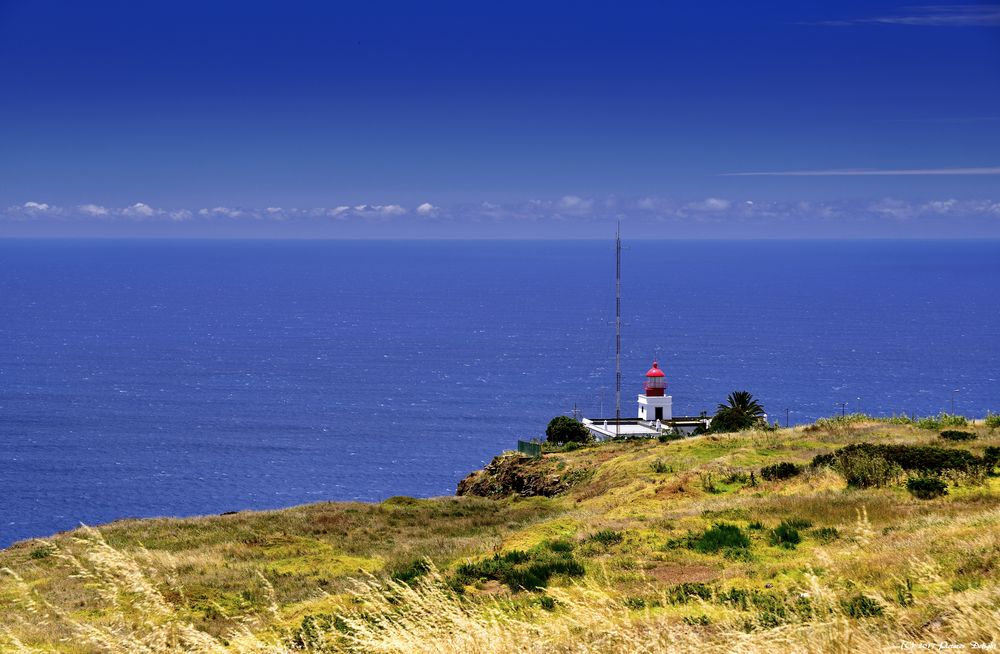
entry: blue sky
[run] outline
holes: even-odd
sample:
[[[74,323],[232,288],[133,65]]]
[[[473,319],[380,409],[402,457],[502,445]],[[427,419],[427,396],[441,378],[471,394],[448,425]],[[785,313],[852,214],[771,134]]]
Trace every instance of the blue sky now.
[[[491,237],[603,237],[618,218],[629,235],[667,238],[1000,237],[1000,4],[665,2],[211,2],[0,1],[0,236]]]

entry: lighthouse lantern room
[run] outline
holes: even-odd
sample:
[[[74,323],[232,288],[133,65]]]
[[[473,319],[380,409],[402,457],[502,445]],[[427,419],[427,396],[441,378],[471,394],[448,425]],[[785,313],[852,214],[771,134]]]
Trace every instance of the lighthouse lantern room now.
[[[647,422],[672,420],[672,397],[665,394],[666,388],[666,382],[664,372],[658,367],[658,362],[654,361],[651,368],[646,372],[646,381],[644,385],[644,393],[638,396],[638,418]]]

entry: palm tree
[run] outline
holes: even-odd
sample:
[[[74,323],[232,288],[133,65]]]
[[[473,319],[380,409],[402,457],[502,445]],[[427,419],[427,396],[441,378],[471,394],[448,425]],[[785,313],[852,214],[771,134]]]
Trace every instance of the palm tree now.
[[[737,431],[760,425],[765,419],[765,412],[761,404],[747,391],[734,391],[727,396],[727,403],[720,403],[711,423],[711,430],[715,432],[724,432]]]

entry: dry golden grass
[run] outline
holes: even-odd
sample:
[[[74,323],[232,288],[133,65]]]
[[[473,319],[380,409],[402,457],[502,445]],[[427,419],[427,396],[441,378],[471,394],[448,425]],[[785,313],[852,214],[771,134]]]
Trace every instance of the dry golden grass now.
[[[598,468],[564,497],[492,500],[472,498],[394,499],[377,505],[327,503],[278,511],[178,520],[126,521],[19,544],[0,553],[0,652],[280,653],[301,652],[568,653],[641,652],[821,652],[888,651],[929,643],[996,643],[1000,637],[1000,478],[952,487],[946,498],[916,501],[900,488],[850,490],[839,475],[823,469],[780,482],[748,481],[749,473],[777,461],[807,462],[815,455],[858,440],[943,445],[935,433],[909,426],[860,422],[823,427],[702,437],[664,444],[652,442],[619,443],[549,455],[561,471]],[[544,592],[516,592],[492,579],[455,592],[452,581],[456,565],[516,549],[526,550],[554,540],[568,541],[587,571],[583,580],[555,577]],[[719,522],[737,525],[750,537],[750,548],[738,556],[677,545]],[[786,549],[769,540],[772,529],[787,519],[801,523],[801,543]],[[394,573],[427,557],[432,570],[408,586],[391,580]],[[961,446],[977,451],[1000,442],[997,431],[976,424],[977,440]],[[593,539],[598,532],[619,534],[612,539]]]

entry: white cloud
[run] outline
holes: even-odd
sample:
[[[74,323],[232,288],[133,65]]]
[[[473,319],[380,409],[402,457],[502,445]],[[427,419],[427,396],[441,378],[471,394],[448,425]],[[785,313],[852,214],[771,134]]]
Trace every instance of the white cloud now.
[[[121,215],[140,218],[151,217],[159,213],[157,210],[142,202],[138,202],[130,206],[120,210]]]
[[[819,170],[785,171],[725,173],[719,176],[857,176],[908,176],[953,175],[1000,175],[1000,166],[993,167],[938,168],[924,169],[841,169]]]
[[[230,218],[238,218],[243,216],[246,214],[243,210],[220,206],[209,209],[204,208],[199,210],[199,215],[206,216],[218,216]]]
[[[563,210],[576,213],[584,213],[590,210],[593,205],[593,199],[586,199],[573,195],[566,195],[561,198],[558,203],[558,207]]]
[[[719,212],[727,210],[731,206],[731,202],[728,200],[711,197],[701,201],[688,203],[685,208],[697,211],[714,212]]]
[[[169,217],[173,220],[178,221],[182,221],[192,219],[193,215],[191,211],[186,209],[180,209],[168,212]]]
[[[383,216],[392,216],[401,215],[406,213],[406,209],[397,204],[377,206],[376,208]]]
[[[650,197],[640,198],[637,202],[637,207],[642,210],[647,210],[649,211],[657,209],[657,202],[654,198]]]
[[[423,216],[432,216],[436,214],[439,208],[435,206],[428,202],[424,202],[417,207],[415,211],[419,214]]]
[[[109,215],[110,211],[106,207],[94,204],[84,204],[77,207],[78,211],[83,214],[96,217]]]
[[[910,219],[915,213],[913,206],[908,202],[892,198],[885,198],[869,205],[868,210],[873,213],[880,216],[901,220]]]
[[[8,207],[6,213],[13,215],[35,216],[48,215],[60,215],[64,212],[62,208],[42,202],[28,201],[20,205]]]
[[[936,26],[949,27],[972,26],[1000,26],[1000,6],[993,4],[957,4],[952,6],[942,5],[927,5],[907,8],[909,13],[893,15],[822,21],[813,24],[838,27],[857,25],[876,24],[914,26]]]

